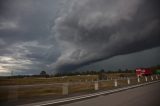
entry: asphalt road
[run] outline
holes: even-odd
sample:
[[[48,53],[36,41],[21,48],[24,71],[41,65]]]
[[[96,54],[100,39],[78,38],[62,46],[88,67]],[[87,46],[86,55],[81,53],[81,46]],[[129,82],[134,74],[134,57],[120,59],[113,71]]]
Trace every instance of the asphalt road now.
[[[60,106],[160,106],[160,82],[157,83],[140,87],[120,92],[107,95],[104,95],[89,99],[79,101],[62,105]]]

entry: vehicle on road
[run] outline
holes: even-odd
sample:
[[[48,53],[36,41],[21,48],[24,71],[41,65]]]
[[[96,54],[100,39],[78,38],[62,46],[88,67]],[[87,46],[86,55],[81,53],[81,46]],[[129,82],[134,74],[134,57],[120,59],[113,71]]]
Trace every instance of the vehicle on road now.
[[[139,77],[144,76],[148,76],[153,74],[152,70],[148,68],[137,68],[136,71],[136,75]]]

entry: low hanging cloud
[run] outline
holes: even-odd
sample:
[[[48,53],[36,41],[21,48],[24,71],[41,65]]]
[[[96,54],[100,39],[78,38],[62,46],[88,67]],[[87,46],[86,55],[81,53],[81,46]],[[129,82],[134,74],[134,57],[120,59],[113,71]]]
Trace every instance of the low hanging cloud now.
[[[159,4],[160,4],[158,0],[116,0],[74,0],[71,7],[69,8],[67,12],[58,17],[55,21],[55,25],[53,28],[57,42],[59,42],[61,49],[61,55],[55,63],[53,63],[53,67],[59,71],[65,72],[66,71],[71,71],[83,66],[99,61],[103,60],[119,55],[127,54],[144,50],[160,46],[160,21]]]

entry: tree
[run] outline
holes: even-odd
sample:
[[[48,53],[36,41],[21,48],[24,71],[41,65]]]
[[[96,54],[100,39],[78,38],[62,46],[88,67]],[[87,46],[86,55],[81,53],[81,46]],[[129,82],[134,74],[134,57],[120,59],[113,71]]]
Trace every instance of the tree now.
[[[40,76],[47,76],[47,75],[46,71],[41,71],[40,74]]]
[[[118,73],[122,73],[122,70],[120,69],[119,68]]]
[[[105,71],[106,70],[102,69],[101,68],[100,73],[104,73]]]

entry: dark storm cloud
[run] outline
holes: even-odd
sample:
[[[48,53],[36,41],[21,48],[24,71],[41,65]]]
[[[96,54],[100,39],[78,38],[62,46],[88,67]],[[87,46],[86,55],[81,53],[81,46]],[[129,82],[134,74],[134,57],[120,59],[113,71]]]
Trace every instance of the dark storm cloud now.
[[[30,0],[24,1],[20,1],[20,0],[18,1],[11,1],[7,3],[5,2],[7,8],[5,9],[4,10],[1,17],[0,24],[1,37],[8,42],[13,43],[16,41],[28,41],[38,39],[36,38],[41,39],[43,38],[47,35],[49,35],[49,18],[48,14],[51,15],[48,13],[48,9],[50,8],[44,9],[42,5],[43,4],[39,5],[35,2]]]
[[[52,24],[53,20],[57,17],[58,13],[60,7],[64,5],[59,5],[59,0],[6,0],[1,0],[0,3],[0,60],[4,60],[0,62],[0,73],[7,70],[9,72],[12,68],[15,72],[19,70],[27,74],[29,72],[34,71],[33,73],[37,72],[43,70],[41,69],[52,70],[47,68],[49,64],[57,60],[57,59],[60,54],[59,50],[53,35],[51,35],[51,31],[50,27],[54,24]],[[24,72],[23,71],[23,70],[29,70]],[[2,69],[1,71],[1,67],[3,67]],[[21,73],[20,71],[19,74]]]
[[[9,72],[12,70],[17,71],[17,74],[38,73],[43,69],[55,71],[68,71],[76,69],[79,67],[99,61],[107,59],[117,55],[130,53],[147,49],[153,48],[159,45],[160,41],[159,33],[160,23],[159,4],[159,0],[90,0],[0,0],[0,75],[5,72]]]
[[[70,71],[78,68],[85,65],[113,57],[114,56],[122,54],[126,54],[156,47],[160,45],[160,18],[159,7],[160,3],[159,0],[74,0],[71,7],[69,8],[67,12],[58,17],[55,22],[55,26],[53,28],[57,42],[59,42],[61,48],[63,52],[56,62],[57,63],[53,63],[53,67],[60,71]]]

